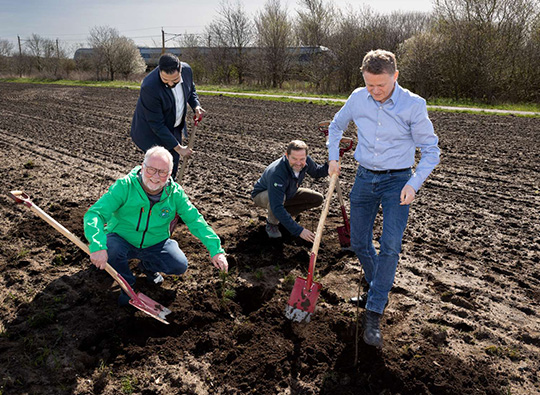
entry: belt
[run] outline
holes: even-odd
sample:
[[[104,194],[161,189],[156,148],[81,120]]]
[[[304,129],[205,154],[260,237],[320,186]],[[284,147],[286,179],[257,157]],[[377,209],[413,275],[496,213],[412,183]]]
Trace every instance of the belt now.
[[[373,170],[362,167],[366,170],[374,174],[387,174],[399,172],[407,171],[411,169],[410,167],[408,168],[397,169],[379,170]]]

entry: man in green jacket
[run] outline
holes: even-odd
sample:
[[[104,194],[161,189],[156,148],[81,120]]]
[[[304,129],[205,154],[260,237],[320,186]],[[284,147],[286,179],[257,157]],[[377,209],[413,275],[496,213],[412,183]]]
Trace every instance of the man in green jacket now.
[[[100,269],[104,269],[107,262],[133,287],[135,278],[128,265],[129,259],[140,259],[139,269],[146,274],[148,282],[156,284],[163,282],[161,273],[182,275],[187,269],[188,261],[175,240],[170,239],[169,225],[177,212],[193,235],[201,241],[210,253],[211,260],[215,267],[226,272],[229,267],[219,238],[192,204],[181,186],[172,179],[173,159],[169,151],[162,147],[153,147],[146,152],[142,166],[137,166],[128,174],[114,183],[109,189],[87,212],[84,217],[84,233],[89,242],[91,262]],[[122,291],[118,301],[119,305],[127,305],[130,297]]]

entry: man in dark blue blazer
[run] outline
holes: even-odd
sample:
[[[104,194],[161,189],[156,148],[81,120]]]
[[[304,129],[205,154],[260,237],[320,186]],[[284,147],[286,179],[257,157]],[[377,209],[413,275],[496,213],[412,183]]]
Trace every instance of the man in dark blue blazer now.
[[[180,157],[191,155],[191,150],[182,144],[182,135],[187,136],[186,122],[187,104],[193,109],[199,120],[205,111],[201,106],[198,98],[193,80],[192,68],[186,63],[182,62],[173,54],[167,53],[160,57],[158,66],[144,78],[141,87],[140,94],[133,117],[131,128],[131,136],[135,144],[145,152],[153,146],[162,146],[171,152],[173,159],[173,165],[172,178],[176,177]]]

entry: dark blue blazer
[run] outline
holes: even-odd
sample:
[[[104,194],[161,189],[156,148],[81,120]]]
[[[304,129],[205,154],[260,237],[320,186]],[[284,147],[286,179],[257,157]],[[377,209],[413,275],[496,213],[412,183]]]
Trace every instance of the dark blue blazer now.
[[[160,145],[171,151],[181,142],[180,130],[186,132],[185,118],[187,107],[186,103],[181,123],[175,133],[174,126],[176,118],[176,108],[174,96],[171,89],[164,84],[159,75],[159,67],[157,67],[145,77],[141,85],[140,93],[131,124],[131,137],[136,145],[145,152],[154,145]],[[181,74],[183,82],[184,99],[193,109],[200,105],[193,80],[192,68],[186,63],[181,62]]]

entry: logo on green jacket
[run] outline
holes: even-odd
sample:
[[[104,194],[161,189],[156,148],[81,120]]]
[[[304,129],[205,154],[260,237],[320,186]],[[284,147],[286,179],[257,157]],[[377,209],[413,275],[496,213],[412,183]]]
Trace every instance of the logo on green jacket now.
[[[161,211],[160,216],[163,218],[169,218],[171,216],[171,212],[170,208],[163,208]]]

